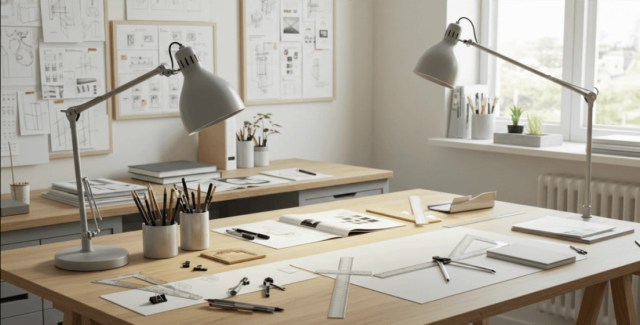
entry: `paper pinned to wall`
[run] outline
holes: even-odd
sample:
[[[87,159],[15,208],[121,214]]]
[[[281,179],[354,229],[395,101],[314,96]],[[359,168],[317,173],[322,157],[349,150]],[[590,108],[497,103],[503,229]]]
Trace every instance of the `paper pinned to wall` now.
[[[1,67],[0,72],[1,78],[0,80],[3,86],[35,86],[37,83],[37,50],[39,33],[37,28],[27,27],[0,27],[1,49]]]
[[[176,0],[168,1],[146,0],[126,0],[126,12],[128,20],[161,20],[184,21],[211,21],[211,1],[207,0]]]
[[[104,53],[102,47],[88,47],[84,46],[64,47],[49,47],[42,46],[40,49],[40,70],[43,99],[55,99],[92,98],[105,93],[105,82]]]
[[[93,149],[97,150],[109,148],[110,134],[108,113],[106,104],[103,102],[82,113],[77,123],[78,144],[81,150]],[[65,114],[61,111],[66,109],[83,103],[85,100],[57,100],[49,102],[50,118],[50,151],[53,152],[67,151],[72,150],[71,135],[71,130]]]
[[[82,18],[80,0],[67,0],[63,1],[57,0],[41,0],[41,9],[43,36],[45,42],[63,42],[74,43],[83,41],[83,34],[81,16]]]
[[[1,125],[1,137],[0,142],[1,152],[1,156],[18,155],[20,154],[20,147],[18,143],[18,109],[17,92],[13,91],[2,91],[0,101],[1,105],[0,107],[1,111],[0,113],[1,117],[0,121]]]
[[[282,98],[300,98],[302,95],[302,48],[301,43],[293,42],[283,43],[282,42],[280,51],[281,55],[280,59],[281,65],[282,86],[281,95]]]
[[[2,26],[9,26],[36,27],[41,25],[40,18],[40,0],[14,0],[12,1],[2,1],[0,4],[0,19]]]
[[[20,132],[20,136],[31,135],[50,134],[49,111],[48,102],[43,100],[39,100],[35,90],[29,90],[27,91],[22,91],[18,92],[18,105]]]

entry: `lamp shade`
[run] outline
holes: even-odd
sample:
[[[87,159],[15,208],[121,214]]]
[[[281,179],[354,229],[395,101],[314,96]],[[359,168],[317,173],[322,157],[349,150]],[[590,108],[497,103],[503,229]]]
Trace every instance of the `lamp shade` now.
[[[175,55],[184,77],[183,85],[180,100],[180,113],[183,124],[190,136],[209,126],[211,126],[228,118],[242,111],[245,107],[243,101],[234,89],[224,80],[205,70],[201,65],[197,56],[191,47],[182,47]]]
[[[414,69],[414,73],[422,77],[438,84],[452,89],[455,85],[457,74],[457,60],[454,51],[454,46],[457,44],[461,29],[459,25],[455,23],[450,23],[446,31],[443,40],[430,48],[422,55]]]

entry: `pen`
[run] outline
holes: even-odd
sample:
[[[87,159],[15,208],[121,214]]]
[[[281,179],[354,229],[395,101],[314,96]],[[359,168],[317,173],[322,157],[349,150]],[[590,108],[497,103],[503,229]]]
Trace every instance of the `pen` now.
[[[220,299],[206,299],[211,307],[217,307],[225,309],[236,310],[245,310],[270,313],[277,312],[281,312],[285,309],[278,307],[266,306],[232,301]]]
[[[241,233],[233,229],[227,229],[226,232],[231,235],[249,240],[253,240],[255,239],[255,235],[250,234],[246,233]]]
[[[638,245],[640,248],[640,241],[636,240],[635,241],[636,245]]]
[[[445,264],[439,261],[436,261],[439,267],[446,282],[448,282],[450,281],[450,277],[444,265]]]
[[[163,201],[162,218],[162,225],[164,226],[166,225],[167,209],[166,210],[167,204],[167,195],[166,186],[164,189],[163,197]]]
[[[573,250],[577,252],[577,253],[582,255],[586,255],[588,253],[584,250],[579,248],[572,245],[568,246]]]
[[[258,233],[245,230],[238,228],[231,228],[235,231],[239,233],[242,233],[252,235],[258,238],[267,240],[268,239],[271,237],[265,234]]]
[[[299,172],[302,173],[314,176],[318,175],[317,174],[313,172],[301,169],[298,169]]]

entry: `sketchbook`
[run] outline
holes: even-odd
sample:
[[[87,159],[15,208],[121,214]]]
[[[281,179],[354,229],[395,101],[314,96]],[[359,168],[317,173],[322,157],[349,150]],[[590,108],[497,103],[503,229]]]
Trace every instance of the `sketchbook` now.
[[[227,229],[238,228],[257,233],[268,235],[270,239],[263,239],[257,238],[252,241],[258,244],[278,249],[343,237],[347,237],[354,234],[370,232],[404,226],[403,223],[376,217],[369,214],[342,209],[305,214],[291,214],[283,215],[277,220],[269,220],[253,223],[214,229],[213,231],[223,234],[227,234]]]
[[[542,269],[551,269],[563,265],[573,263],[576,261],[576,255],[568,250],[562,251],[556,250],[552,250],[533,245],[519,244],[513,244],[490,249],[486,251],[487,257],[494,258],[510,262],[534,267]]]
[[[544,216],[544,217],[529,221],[512,225],[512,230],[527,233],[562,239],[589,244],[616,237],[628,234],[633,233],[634,229],[630,227],[618,227],[608,223],[607,218],[593,217],[587,221],[581,219],[565,218],[550,216]]]

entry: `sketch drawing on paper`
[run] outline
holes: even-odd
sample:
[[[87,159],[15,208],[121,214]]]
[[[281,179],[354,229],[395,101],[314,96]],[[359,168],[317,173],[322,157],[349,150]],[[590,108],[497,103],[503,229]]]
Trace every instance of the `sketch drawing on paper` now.
[[[19,103],[19,115],[20,135],[26,135],[49,134],[49,110],[47,102],[38,100],[34,91],[30,91],[28,92],[24,92],[20,94]]]
[[[76,28],[76,22],[73,16],[73,13],[71,1],[67,0],[55,0],[51,1],[48,7],[49,15],[49,20],[53,21],[57,21],[59,24],[59,29],[65,36],[69,36],[69,28]]]
[[[0,16],[3,25],[12,26],[40,26],[40,5],[38,0],[2,0],[0,3]]]
[[[265,43],[256,45],[255,50],[256,67],[254,75],[257,87],[262,93],[266,93],[269,87],[273,85],[275,81],[273,76],[271,76],[269,67],[272,59],[271,57],[272,53],[265,49],[274,46],[270,43]]]
[[[64,151],[72,150],[71,133],[70,126],[65,114],[59,111],[71,107],[71,105],[62,103],[62,105],[54,104],[54,108],[49,115],[50,127],[50,148],[51,152]],[[92,140],[92,122],[93,116],[92,112],[85,112],[85,114],[81,114],[76,126],[77,130],[78,144],[81,149],[88,149],[93,147]]]
[[[259,9],[254,10],[251,14],[251,23],[254,28],[260,28],[264,19],[267,17],[273,18],[272,16],[276,8],[275,0],[261,0],[261,4]]]
[[[103,2],[100,0],[85,0],[81,1],[82,21],[83,40],[88,41],[104,41],[104,23]]]
[[[1,156],[9,156],[10,150],[12,155],[17,155],[20,153],[19,149],[17,133],[17,114],[18,110],[17,97],[17,92],[2,92],[1,97],[1,106],[0,117],[1,126],[0,128],[1,132],[0,136],[1,140]]]
[[[33,43],[34,38],[31,30],[27,28],[2,28],[1,52],[2,58],[2,79],[19,78],[35,78],[35,51]]]

